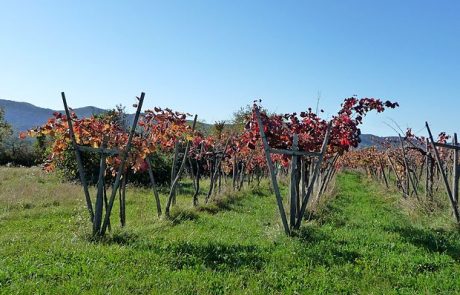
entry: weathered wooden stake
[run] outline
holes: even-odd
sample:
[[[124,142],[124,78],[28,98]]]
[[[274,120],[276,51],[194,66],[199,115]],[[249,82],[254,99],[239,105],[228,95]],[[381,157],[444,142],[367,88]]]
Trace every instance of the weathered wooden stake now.
[[[173,183],[177,173],[176,170],[180,145],[179,141],[176,141],[175,143],[173,160],[171,172],[171,184]],[[176,203],[176,188],[174,188],[174,190],[172,193],[172,204],[175,205]]]
[[[389,188],[389,186],[387,178],[385,171],[384,165],[383,164],[381,160],[379,160],[380,164],[380,167],[383,178],[387,189]]]
[[[409,196],[410,194],[410,182],[412,182],[412,178],[411,178],[409,169],[409,165],[407,162],[406,154],[406,150],[404,148],[404,144],[400,134],[398,134],[399,138],[399,142],[401,143],[401,149],[403,156],[404,163],[404,167],[406,171],[406,180],[404,184],[406,188],[407,195]]]
[[[270,154],[270,148],[266,139],[263,125],[262,121],[260,117],[260,113],[258,108],[255,109],[259,128],[260,135],[263,143],[263,145],[266,159],[268,167],[270,173],[271,181],[275,194],[279,211],[281,217],[285,232],[288,235],[290,235],[290,229],[287,221],[286,214],[284,208],[282,199],[277,181],[274,166]]]
[[[320,171],[323,159],[326,152],[332,126],[332,121],[330,121],[328,125],[324,140],[322,144],[320,155],[318,157],[315,167],[314,172],[305,196],[303,196],[302,206],[301,207],[300,212],[295,225],[295,229],[299,229],[305,212],[308,201],[313,190],[313,186]]]
[[[299,157],[294,154],[291,159],[291,168],[290,191],[290,224],[291,230],[295,225],[297,213],[297,158]],[[292,150],[294,151],[298,151],[298,135],[294,133],[293,137],[293,141]]]
[[[237,160],[236,153],[233,157],[232,172],[232,180],[233,190],[237,189],[236,188],[237,171]]]
[[[215,182],[219,172],[220,172],[220,165],[223,158],[226,153],[227,149],[227,148],[232,137],[233,136],[229,136],[226,141],[222,154],[219,153],[215,162],[215,169],[213,174],[211,175],[210,186],[208,193],[206,197],[205,202],[208,203],[213,191]]]
[[[426,122],[426,127],[428,131],[431,144],[436,161],[444,182],[449,199],[451,203],[452,209],[457,222],[458,223],[460,223],[460,216],[457,205],[453,197],[453,195],[450,187],[444,170],[442,166],[441,160],[432,135],[431,131],[429,127],[428,122]]]
[[[390,165],[395,173],[395,175],[397,179],[397,181],[400,185],[403,193],[403,197],[406,198],[408,195],[406,188],[399,175],[390,156],[387,153],[387,157],[389,161]]]
[[[111,210],[112,210],[118,188],[119,188],[121,176],[125,168],[125,164],[131,148],[132,139],[134,135],[135,131],[142,107],[143,101],[146,93],[142,92],[139,100],[136,112],[131,130],[128,139],[127,145],[125,149],[122,154],[122,158],[115,180],[109,201],[109,204],[102,228],[101,229],[100,235],[104,235],[106,231],[108,225],[110,221]]]
[[[155,178],[154,177],[152,167],[151,160],[148,156],[146,159],[148,166],[148,172],[152,187],[155,199],[156,204],[157,212],[158,217],[160,217],[162,213],[161,206],[161,202],[159,196],[158,190],[156,184]]]
[[[459,153],[457,149],[454,149],[453,154],[453,160],[452,181],[452,186],[453,198],[456,204],[458,204],[459,182],[458,184],[459,178],[458,169],[459,171],[458,163],[459,159],[458,158],[458,153]],[[457,134],[458,133],[454,133],[453,141],[453,145],[457,146],[458,145]]]
[[[126,224],[126,194],[127,176],[128,172],[126,170],[121,181],[121,185],[119,197],[120,207],[119,218],[120,216],[120,223],[123,228]]]
[[[301,157],[301,193],[296,195],[298,196],[296,202],[297,204],[296,215],[298,219],[298,214],[300,213],[301,197],[303,197],[305,195],[306,185],[306,163],[304,157]]]
[[[100,161],[99,174],[97,186],[97,191],[95,209],[95,213],[93,225],[93,235],[96,235],[100,230],[102,221],[104,201],[104,193],[105,185],[104,181],[106,166],[106,154],[102,152],[107,146],[107,140],[108,140],[105,136],[100,149],[101,150],[100,155]]]
[[[425,168],[426,172],[425,185],[425,197],[429,198],[428,197],[430,194],[431,196],[430,187],[430,183],[429,185],[430,177],[431,165],[429,149],[429,143],[428,139],[426,139],[425,148],[426,152],[425,159]]]
[[[198,206],[198,197],[200,190],[200,176],[201,178],[200,171],[200,162],[197,157],[196,161],[195,159],[196,165],[196,169],[195,180],[196,186],[195,184],[195,189],[193,197],[193,204],[195,207]],[[202,153],[203,149],[203,145],[201,142],[200,147],[200,154]]]
[[[183,159],[180,166],[175,178],[172,184],[171,185],[170,191],[165,211],[166,216],[169,217],[170,215],[170,208],[172,201],[173,197],[174,199],[175,190],[179,182],[181,176],[184,170],[186,161],[190,147],[191,141],[189,140],[188,139],[184,153]],[[197,120],[197,115],[195,115],[192,127],[192,133],[195,129]]]
[[[331,161],[329,165],[326,169],[326,175],[325,175],[323,180],[322,180],[320,189],[316,197],[318,205],[320,197],[324,192],[329,182],[330,176],[334,170],[335,169],[335,165],[339,156],[338,154],[335,154]]]
[[[65,110],[66,113],[70,136],[75,153],[80,179],[84,190],[85,198],[90,217],[92,223],[94,219],[94,213],[90,195],[86,179],[82,161],[80,151],[76,141],[75,135],[73,131],[71,115],[67,105],[65,94],[64,92],[61,92],[61,95]]]

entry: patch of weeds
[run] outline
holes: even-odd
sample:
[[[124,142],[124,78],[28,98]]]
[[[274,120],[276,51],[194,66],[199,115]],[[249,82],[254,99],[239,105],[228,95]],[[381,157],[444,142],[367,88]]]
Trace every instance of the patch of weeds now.
[[[304,243],[317,243],[321,241],[327,240],[330,238],[317,226],[311,225],[307,225],[303,227],[297,232],[295,232],[295,236],[301,241]]]
[[[111,243],[115,243],[121,245],[130,245],[137,241],[139,237],[138,234],[125,230],[118,230],[109,236],[109,240]]]
[[[263,251],[256,246],[252,245],[228,245],[217,243],[211,243],[203,245],[197,244],[193,244],[189,242],[178,243],[180,244],[171,245],[169,251],[170,255],[169,259],[169,263],[172,269],[197,268],[206,268],[218,271],[233,270],[240,268],[249,268],[253,270],[261,270],[265,262],[265,258],[261,254]]]
[[[435,272],[439,269],[439,265],[438,265],[434,263],[425,263],[421,264],[418,264],[415,269],[415,272],[418,273]]]
[[[116,244],[125,246],[127,245],[131,245],[135,243],[139,240],[139,236],[137,233],[124,229],[117,229],[105,237],[93,237],[93,241],[99,241],[105,244]]]
[[[139,234],[124,228],[118,228],[104,236],[94,236],[90,231],[86,231],[79,236],[80,239],[83,239],[91,243],[98,243],[106,245],[110,245],[115,244],[125,246],[130,245],[137,244],[139,240]]]
[[[214,202],[212,203],[211,203],[200,205],[197,208],[197,210],[201,212],[205,212],[214,215],[212,214],[217,214],[220,210],[220,209]]]
[[[197,207],[197,211],[206,212],[211,214],[215,214],[221,211],[226,211],[233,210],[235,205],[240,201],[247,195],[241,192],[228,192],[219,196],[218,196],[213,199],[207,204],[201,205]]]
[[[22,203],[21,206],[23,209],[32,209],[36,206],[34,204],[30,203],[26,202],[28,203]]]
[[[4,271],[0,271],[0,289],[3,285],[3,287],[10,285],[12,283],[12,279],[10,274]]]
[[[311,219],[314,218],[321,224],[327,224],[325,223],[331,224],[338,227],[341,227],[346,225],[349,219],[343,212],[343,210],[340,205],[337,201],[328,203],[317,211],[313,212]]]
[[[457,261],[460,261],[460,246],[458,233],[454,232],[450,232],[443,229],[437,229],[437,230],[422,228],[416,228],[412,226],[394,226],[385,229],[389,231],[397,233],[406,241],[418,247],[426,249],[428,251],[433,252],[444,253],[450,256]]]
[[[251,193],[252,195],[261,197],[263,196],[267,196],[263,188],[259,185],[259,186],[256,185],[251,187]]]
[[[46,208],[49,207],[56,207],[60,206],[60,202],[56,200],[52,202],[47,202],[42,205],[42,207]]]
[[[196,220],[200,217],[199,216],[195,209],[191,208],[177,208],[177,207],[172,209],[169,218],[173,225],[176,225],[181,223],[185,221],[191,221]]]

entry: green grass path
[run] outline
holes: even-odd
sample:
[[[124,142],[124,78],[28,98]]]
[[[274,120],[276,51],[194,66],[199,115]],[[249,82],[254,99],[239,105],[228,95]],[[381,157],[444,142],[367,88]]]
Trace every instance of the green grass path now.
[[[382,196],[381,188],[353,173],[342,173],[338,179],[338,197],[328,205],[322,214],[322,225],[310,227],[305,238],[312,247],[312,258],[316,250],[319,257],[324,256],[323,265],[329,266],[329,274],[333,287],[325,288],[329,291],[358,293],[431,294],[436,293],[453,294],[460,293],[460,282],[457,278],[460,272],[460,239],[459,232],[428,228],[412,223],[396,204],[397,197]],[[317,258],[317,262],[322,260]]]
[[[460,237],[457,231],[427,228],[410,221],[397,206],[395,197],[383,196],[380,188],[353,173],[341,173],[337,180],[337,197],[324,208],[319,218],[304,226],[298,237],[285,237],[280,225],[274,197],[267,189],[257,192],[245,191],[235,203],[227,204],[216,213],[201,212],[173,223],[154,218],[153,200],[149,191],[138,190],[135,195],[128,195],[128,227],[124,230],[116,230],[112,238],[104,244],[90,242],[80,233],[88,227],[84,206],[66,203],[49,206],[17,206],[0,212],[0,294],[78,294],[339,294],[343,293],[388,294],[460,294]]]

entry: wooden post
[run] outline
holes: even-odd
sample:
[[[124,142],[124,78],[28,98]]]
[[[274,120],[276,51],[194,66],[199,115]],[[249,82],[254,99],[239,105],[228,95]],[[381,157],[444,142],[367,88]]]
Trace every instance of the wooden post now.
[[[458,150],[454,148],[453,155],[454,159],[453,160],[452,180],[452,186],[453,198],[456,204],[458,204],[458,200],[459,186],[458,182],[459,180],[458,169]],[[453,141],[453,145],[457,146],[458,144],[457,135],[458,134],[454,133]]]
[[[430,189],[429,180],[430,182],[430,177],[431,165],[429,149],[429,142],[427,138],[426,140],[425,147],[426,151],[425,160],[426,161],[425,166],[426,173],[425,186],[425,197],[427,197],[431,194]]]
[[[126,224],[126,191],[127,179],[128,171],[125,171],[121,181],[121,185],[119,197],[120,205],[120,210],[119,214],[121,227],[124,227]]]
[[[404,163],[406,170],[407,182],[407,186],[406,186],[408,194],[410,193],[410,188],[409,184],[411,184],[413,188],[413,190],[416,196],[418,197],[417,187],[416,186],[411,176],[409,166],[407,160],[405,151],[403,141],[400,135],[399,134],[399,138],[401,145]]]
[[[240,191],[242,188],[244,183],[245,175],[245,166],[246,168],[245,162],[242,161],[241,166],[240,172],[239,175],[239,182],[237,186],[238,191]]]
[[[262,121],[260,117],[260,113],[258,108],[255,108],[259,129],[260,134],[263,144],[266,159],[271,179],[272,186],[273,186],[276,198],[279,211],[281,217],[285,232],[288,235],[290,235],[290,229],[287,221],[286,214],[284,208],[282,199],[278,185],[275,172],[273,163],[271,159],[270,152],[270,148],[268,144],[267,140],[265,136],[264,127]]]
[[[200,167],[198,160],[196,160],[196,168],[195,181],[196,185],[195,186],[195,190],[193,196],[193,206],[198,206],[198,196],[200,189]]]
[[[103,189],[104,199],[105,212],[107,215],[108,201],[106,190],[106,184],[104,180],[104,191]],[[110,219],[108,225],[108,230],[111,231],[111,228]]]
[[[295,226],[297,209],[297,156],[294,154],[291,159],[291,167],[290,190],[290,225],[291,229]],[[293,141],[292,150],[294,151],[298,151],[298,135],[294,133],[293,137]]]
[[[312,194],[313,186],[320,171],[322,163],[324,156],[326,153],[332,126],[332,121],[329,121],[324,140],[322,144],[320,155],[319,154],[312,178],[306,194],[303,198],[302,204],[299,215],[296,223],[294,228],[299,229],[307,206],[310,195]]]
[[[172,200],[174,197],[176,187],[178,184],[181,176],[185,167],[186,160],[188,156],[188,152],[190,147],[191,141],[189,140],[188,139],[184,153],[183,159],[180,166],[175,178],[172,184],[171,185],[170,191],[165,211],[166,216],[169,217],[170,215],[170,208]],[[197,120],[197,115],[195,115],[192,127],[192,133],[195,129]]]
[[[454,199],[453,196],[451,189],[447,180],[447,178],[441,162],[437,148],[436,148],[432,134],[428,124],[428,122],[426,122],[426,127],[428,131],[430,140],[434,155],[435,155],[436,161],[445,185],[448,196],[451,203],[452,209],[457,222],[458,223],[460,223],[460,215],[458,209],[457,204]]]
[[[171,184],[172,184],[176,176],[176,169],[179,151],[179,141],[176,141],[175,144],[174,150],[174,154],[171,172]],[[173,198],[172,200],[172,204],[175,205],[176,203],[176,192],[174,187],[174,191],[172,193]]]
[[[84,190],[85,198],[90,217],[92,223],[94,219],[94,213],[90,195],[84,171],[83,165],[79,148],[76,141],[75,135],[73,131],[71,115],[68,108],[66,100],[65,93],[61,92],[62,99],[66,113],[70,136],[75,153],[80,179]]]
[[[246,170],[247,165],[243,161],[241,171],[240,177],[241,175],[240,182],[238,187],[238,191],[239,191],[243,188],[244,182],[246,178],[247,175]],[[247,161],[247,163],[250,163],[252,161],[253,155],[254,154],[251,154]],[[249,182],[248,183],[249,185]]]
[[[149,157],[146,158],[146,159],[148,166],[148,172],[152,187],[155,199],[156,204],[157,212],[158,217],[160,217],[162,213],[161,207],[161,203],[158,192],[155,179],[154,178],[151,161]]]
[[[331,161],[329,165],[330,166],[326,168],[326,174],[321,184],[320,190],[319,191],[317,195],[317,203],[319,203],[319,199],[320,197],[325,191],[329,182],[332,172],[334,171],[335,165],[339,156],[338,154],[335,154]]]
[[[188,157],[188,163],[190,168],[190,172],[194,189],[195,191],[196,187],[196,183],[195,179],[196,181],[195,173],[192,161],[192,158],[190,157]]]
[[[233,166],[232,170],[233,174],[232,180],[233,190],[237,189],[236,188],[237,169],[237,163],[236,152],[233,156],[233,163],[232,168]]]
[[[393,163],[390,156],[387,153],[387,157],[389,161],[390,165],[395,173],[395,174],[397,181],[400,185],[403,192],[403,196],[405,199],[408,195],[406,191],[405,186],[400,177],[396,169],[396,168]]]
[[[224,148],[221,155],[220,156],[218,155],[216,160],[215,165],[214,173],[211,175],[210,186],[208,193],[206,197],[205,201],[207,204],[209,200],[213,191],[215,182],[218,175],[221,162],[226,153],[229,143],[232,137],[230,135],[226,141]]]
[[[338,154],[336,155],[331,168],[332,170],[332,171],[329,175],[326,181],[326,189],[328,185],[331,180],[334,176],[337,170],[336,167],[336,163],[338,159],[339,155]]]
[[[380,167],[383,178],[387,189],[389,188],[388,180],[387,179],[384,166],[381,159],[379,159]]]
[[[132,142],[132,138],[133,138],[142,107],[145,95],[143,91],[139,99],[139,100],[136,112],[131,130],[128,139],[127,145],[125,149],[122,154],[122,158],[115,180],[109,201],[109,204],[102,228],[101,229],[100,235],[104,235],[106,231],[108,225],[110,221],[110,217],[117,190],[119,188],[121,176],[125,168],[125,164],[129,154]]]
[[[222,192],[221,191],[221,185],[222,173],[222,169],[221,165],[222,163],[220,160],[218,168],[218,193]],[[224,157],[225,157],[225,153],[224,155],[221,156]]]
[[[296,202],[297,204],[297,211],[296,213],[298,218],[298,214],[300,213],[300,211],[301,200],[305,194],[306,184],[306,165],[305,158],[303,157],[301,157],[301,192],[300,196],[298,193],[298,197]]]
[[[198,197],[200,189],[200,162],[198,159],[200,158],[197,158],[196,161],[196,167],[195,182],[196,184],[194,193],[193,198],[193,206],[198,206]],[[201,142],[200,147],[200,156],[202,153],[203,149],[203,145]]]
[[[403,161],[405,169],[406,179],[405,183],[402,185],[404,185],[408,196],[410,195],[410,176],[409,169],[405,153],[404,146],[401,136],[398,133],[401,149],[403,157]]]
[[[103,211],[104,199],[104,188],[105,186],[104,181],[106,166],[106,156],[103,151],[107,146],[107,142],[108,140],[105,136],[100,149],[100,164],[98,182],[97,187],[97,191],[95,209],[95,213],[93,225],[93,235],[97,235],[100,230],[102,222]]]

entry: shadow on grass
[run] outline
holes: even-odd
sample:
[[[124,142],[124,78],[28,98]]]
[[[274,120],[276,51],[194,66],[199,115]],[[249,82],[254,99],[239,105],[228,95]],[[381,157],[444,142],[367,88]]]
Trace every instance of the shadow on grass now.
[[[108,236],[92,241],[108,245],[121,245],[130,247],[138,251],[150,251],[156,253],[162,258],[163,262],[173,270],[190,269],[209,269],[215,271],[231,271],[243,268],[249,269],[255,271],[261,270],[267,261],[266,254],[267,250],[254,245],[225,244],[213,242],[203,244],[193,243],[182,241],[171,243],[163,239],[153,240],[143,238],[136,234],[129,231],[121,230]]]
[[[362,258],[361,254],[355,251],[351,251],[347,249],[348,241],[337,241],[331,236],[322,231],[320,227],[318,226],[309,225],[302,228],[297,234],[297,238],[301,242],[302,246],[298,251],[302,260],[306,261],[315,266],[323,266],[330,267],[347,264],[355,264],[357,259]]]
[[[172,225],[177,225],[182,223],[186,221],[193,221],[199,219],[199,215],[194,208],[173,208],[168,219],[171,221]]]
[[[337,227],[341,227],[346,225],[349,219],[343,211],[344,204],[337,199],[332,202],[329,202],[324,205],[318,210],[306,212],[305,216],[310,220],[314,220],[321,224],[331,224]]]
[[[306,244],[311,244],[318,243],[322,241],[330,240],[330,236],[323,232],[319,226],[313,225],[307,225],[302,227],[301,227],[299,231],[294,233],[293,235],[298,238],[299,241]]]
[[[194,186],[192,182],[180,182],[176,190],[177,193],[184,195],[193,195],[195,191],[195,190]]]
[[[218,213],[222,211],[226,211],[235,210],[240,203],[246,196],[245,194],[239,192],[235,192],[224,196],[218,197],[212,200],[207,204],[199,205],[196,209],[200,212],[205,212],[213,215]]]
[[[89,242],[98,243],[106,245],[117,245],[128,246],[136,244],[140,239],[138,234],[131,231],[126,230],[122,229],[118,229],[103,237],[88,235],[86,237]]]
[[[263,250],[256,246],[252,245],[228,245],[217,243],[211,243],[202,245],[198,244],[194,244],[187,242],[174,244],[169,247],[167,258],[168,263],[172,269],[197,268],[206,268],[218,271],[222,271],[235,270],[241,268],[248,268],[257,271],[262,269],[267,259],[263,255]]]
[[[460,261],[460,236],[459,232],[453,231],[447,231],[443,229],[428,229],[416,228],[412,226],[394,226],[385,229],[388,231],[399,234],[405,241],[418,247],[423,248],[430,252],[435,252],[450,255],[455,261]]]

